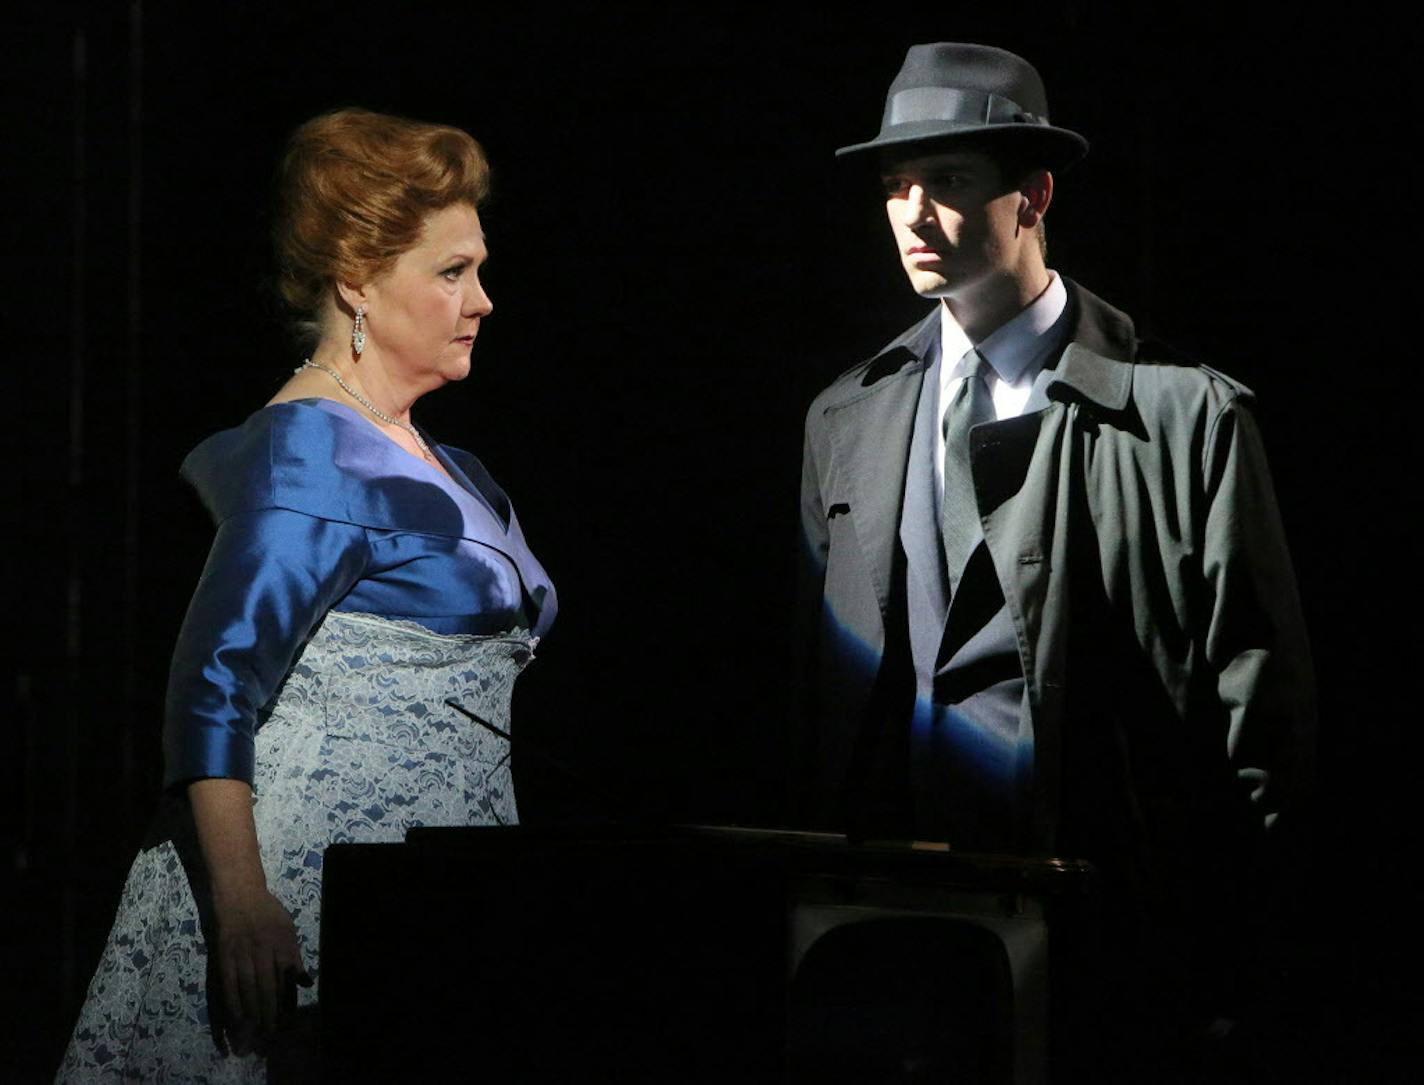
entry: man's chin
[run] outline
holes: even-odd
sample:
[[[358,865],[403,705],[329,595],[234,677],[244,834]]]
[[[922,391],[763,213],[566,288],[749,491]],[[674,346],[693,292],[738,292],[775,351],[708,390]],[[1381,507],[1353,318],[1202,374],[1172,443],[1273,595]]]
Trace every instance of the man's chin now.
[[[938,275],[918,271],[909,273],[909,280],[912,287],[921,297],[934,300],[942,299],[949,296],[953,291],[952,285],[943,277]]]

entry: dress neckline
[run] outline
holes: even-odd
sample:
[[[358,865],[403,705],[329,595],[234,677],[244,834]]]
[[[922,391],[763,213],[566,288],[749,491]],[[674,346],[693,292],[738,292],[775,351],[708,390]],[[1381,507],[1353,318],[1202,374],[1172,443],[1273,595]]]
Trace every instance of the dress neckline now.
[[[443,472],[390,439],[364,414],[354,407],[336,400],[317,396],[285,400],[265,405],[262,409],[290,405],[309,407],[358,425],[363,433],[390,446],[401,454],[408,462],[434,477],[446,488],[453,486],[456,491],[477,501],[481,507],[495,519],[506,536],[511,527],[511,516],[501,514],[500,505],[507,507],[507,500],[497,500],[494,496],[485,494],[479,485],[458,463],[443,444],[433,441],[422,428],[421,433],[446,470]]]

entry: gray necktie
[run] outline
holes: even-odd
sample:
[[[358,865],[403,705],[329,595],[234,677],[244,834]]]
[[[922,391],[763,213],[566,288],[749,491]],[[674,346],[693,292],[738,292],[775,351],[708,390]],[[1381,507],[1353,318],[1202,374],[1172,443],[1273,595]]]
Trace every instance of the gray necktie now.
[[[988,378],[992,371],[986,359],[976,350],[970,350],[960,362],[957,368],[963,379],[944,416],[944,491],[941,509],[941,530],[951,595],[956,591],[968,559],[981,537],[981,528],[970,467],[969,431],[975,424],[996,419]]]

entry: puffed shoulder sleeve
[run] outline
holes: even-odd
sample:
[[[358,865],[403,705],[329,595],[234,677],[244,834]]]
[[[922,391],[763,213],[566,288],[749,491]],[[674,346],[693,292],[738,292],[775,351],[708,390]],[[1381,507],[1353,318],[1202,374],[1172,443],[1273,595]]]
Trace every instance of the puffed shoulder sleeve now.
[[[313,627],[362,577],[371,552],[363,526],[314,508],[302,493],[313,488],[330,493],[314,463],[330,463],[329,453],[289,424],[291,412],[267,409],[241,428],[216,435],[198,447],[184,464],[183,475],[195,487],[217,524],[216,536],[181,629],[170,669],[164,727],[165,787],[208,776],[252,780],[258,711],[271,699]],[[298,488],[284,481],[284,474],[315,480]]]
[[[178,638],[167,688],[164,737],[166,787],[203,777],[227,777],[252,782],[256,715],[272,696],[313,627],[359,578],[368,552],[363,528],[280,508],[241,511],[221,522]]]

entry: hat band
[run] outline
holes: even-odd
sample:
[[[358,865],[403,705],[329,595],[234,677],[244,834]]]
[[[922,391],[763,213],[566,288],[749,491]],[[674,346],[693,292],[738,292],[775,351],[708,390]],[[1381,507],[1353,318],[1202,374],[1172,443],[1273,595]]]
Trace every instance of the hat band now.
[[[1048,120],[1022,110],[1016,102],[991,93],[940,87],[917,87],[900,91],[892,96],[884,123],[888,126],[935,120],[953,121],[965,124],[994,124],[1013,123],[1048,124]]]

